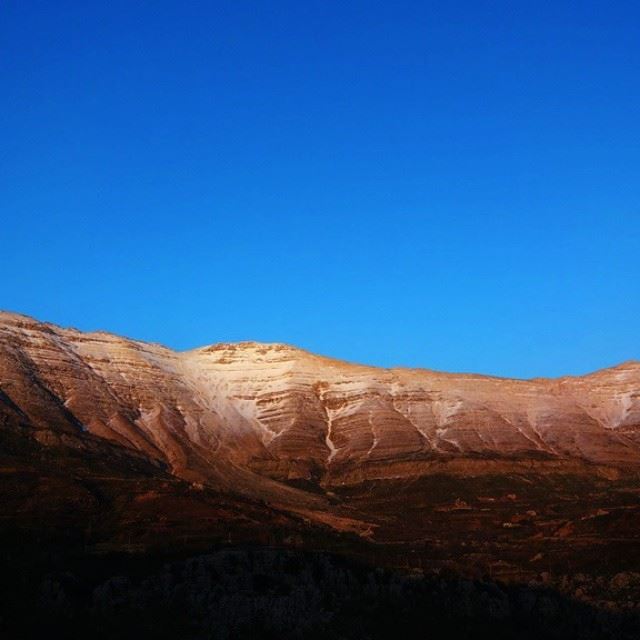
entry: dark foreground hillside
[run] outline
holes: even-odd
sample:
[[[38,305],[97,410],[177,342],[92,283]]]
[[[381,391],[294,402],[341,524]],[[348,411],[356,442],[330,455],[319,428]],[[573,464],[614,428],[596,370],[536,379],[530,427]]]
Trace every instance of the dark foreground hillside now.
[[[29,556],[10,554],[3,555],[0,637],[8,639],[49,638],[91,638],[96,640],[126,638],[214,639],[218,640],[310,638],[336,639],[437,638],[525,638],[634,639],[640,637],[640,621],[637,615],[600,610],[540,588],[461,579],[450,576],[409,576],[363,566],[328,554],[252,548],[223,548],[206,555],[184,558],[117,556],[70,557],[35,549]]]

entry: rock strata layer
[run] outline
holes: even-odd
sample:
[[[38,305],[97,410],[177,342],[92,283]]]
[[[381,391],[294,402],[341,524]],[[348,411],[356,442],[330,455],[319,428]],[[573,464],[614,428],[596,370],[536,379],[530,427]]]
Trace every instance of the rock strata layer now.
[[[5,413],[26,416],[43,443],[87,432],[167,464],[176,475],[200,480],[217,479],[218,465],[228,465],[278,479],[300,478],[326,485],[348,481],[356,471],[361,477],[414,473],[438,460],[453,458],[559,460],[570,459],[618,467],[640,465],[640,362],[630,362],[583,377],[552,379],[514,380],[477,375],[447,374],[415,369],[378,369],[327,359],[286,345],[253,343],[223,344],[177,353],[158,345],[129,340],[106,333],[85,333],[38,322],[22,315],[0,314],[0,397]]]

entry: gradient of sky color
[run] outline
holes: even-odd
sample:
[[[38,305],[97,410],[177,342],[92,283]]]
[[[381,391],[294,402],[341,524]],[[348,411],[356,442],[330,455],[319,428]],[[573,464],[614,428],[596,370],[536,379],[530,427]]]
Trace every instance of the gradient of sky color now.
[[[100,328],[181,349],[222,341],[282,341],[345,359],[385,366],[402,365],[523,377],[585,372],[640,356],[640,9],[638,2],[305,2],[95,1],[5,0],[0,6],[0,307],[86,330]]]

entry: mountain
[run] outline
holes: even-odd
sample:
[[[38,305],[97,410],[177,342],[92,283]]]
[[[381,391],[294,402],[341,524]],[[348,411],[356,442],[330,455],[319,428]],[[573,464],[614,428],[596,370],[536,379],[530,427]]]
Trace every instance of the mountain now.
[[[101,332],[85,333],[10,313],[0,313],[0,451],[2,526],[6,534],[43,536],[39,523],[46,517],[51,535],[75,535],[93,548],[125,546],[204,545],[216,541],[247,541],[342,549],[392,565],[423,569],[448,567],[469,573],[488,572],[506,579],[564,575],[568,573],[640,570],[638,519],[640,509],[640,363],[631,361],[581,377],[522,380],[414,369],[383,369],[346,363],[280,344],[220,344],[182,352]]]

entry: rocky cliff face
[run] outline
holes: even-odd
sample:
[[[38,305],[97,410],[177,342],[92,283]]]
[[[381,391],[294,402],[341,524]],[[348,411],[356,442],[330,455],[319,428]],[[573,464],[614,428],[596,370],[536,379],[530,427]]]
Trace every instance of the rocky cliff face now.
[[[286,345],[249,343],[216,345],[182,353],[104,333],[87,334],[38,322],[27,317],[4,313],[0,317],[0,385],[6,411],[20,411],[37,430],[41,442],[87,432],[164,462],[178,475],[205,480],[226,464],[280,479],[300,478],[326,485],[349,481],[355,472],[362,476],[414,474],[438,460],[457,458],[557,460],[569,459],[619,467],[640,465],[640,363],[630,362],[580,378],[517,380],[406,369],[377,369],[323,358]]]
[[[0,317],[0,418],[4,434],[38,444],[39,450],[74,451],[81,459],[87,451],[104,463],[141,465],[184,483],[254,500],[338,530],[352,531],[378,542],[421,544],[430,539],[451,537],[450,523],[460,522],[459,532],[497,530],[501,535],[533,527],[530,535],[552,535],[563,523],[563,500],[572,501],[577,490],[567,486],[568,478],[579,478],[591,501],[572,516],[570,531],[590,526],[598,508],[611,514],[610,496],[623,480],[625,496],[637,495],[635,484],[640,468],[640,362],[630,362],[583,377],[520,380],[404,369],[378,369],[327,359],[286,345],[249,343],[215,345],[183,353],[105,333],[84,333],[43,323],[21,315],[2,313]],[[623,523],[610,524],[619,533]],[[441,478],[455,479],[442,486]]]

